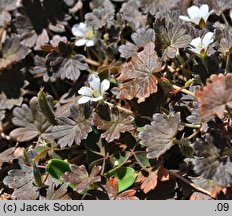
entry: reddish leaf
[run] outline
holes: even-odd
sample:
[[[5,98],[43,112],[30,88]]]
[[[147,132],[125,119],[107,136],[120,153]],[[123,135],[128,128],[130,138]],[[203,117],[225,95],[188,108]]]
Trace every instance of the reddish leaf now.
[[[204,140],[197,138],[195,142],[193,143],[193,147],[197,156],[192,162],[194,166],[193,170],[194,170],[196,174],[201,175],[203,178],[212,180],[221,186],[226,187],[232,184],[232,157],[224,155],[224,148],[227,143],[226,138],[222,137],[221,136],[211,132],[212,133],[207,133]]]
[[[127,190],[122,192],[118,194],[118,186],[117,179],[114,177],[110,177],[106,184],[102,186],[104,187],[104,188],[108,194],[110,200],[138,200],[138,197],[135,196],[136,192],[136,190],[132,189]]]
[[[165,19],[165,23],[163,19],[156,19],[154,26],[155,27],[156,35],[156,44],[158,48],[159,46],[162,53],[162,59],[166,60],[174,58],[176,56],[178,49],[182,48],[186,48],[190,43],[191,41],[191,37],[187,32],[185,28],[177,22],[167,22]]]
[[[142,102],[153,93],[157,93],[157,85],[158,81],[154,74],[160,72],[162,69],[162,64],[154,50],[155,46],[153,42],[148,42],[144,47],[142,51],[135,56],[133,56],[129,62],[123,64],[120,68],[120,75],[118,78],[120,90],[120,96],[129,100],[134,98],[138,98],[138,103]]]
[[[62,177],[64,180],[72,184],[76,185],[76,191],[79,193],[83,192],[88,186],[94,183],[102,181],[101,180],[101,176],[99,175],[101,168],[101,166],[94,166],[90,174],[90,176],[88,173],[84,165],[78,166],[74,165],[70,165],[71,172],[66,172]]]
[[[123,192],[122,192],[117,196],[117,200],[139,200],[139,198],[135,196],[136,192],[136,190],[132,189],[128,189],[130,190],[127,190]]]
[[[153,115],[153,120],[150,125],[146,125],[144,129],[144,131],[139,133],[139,137],[141,140],[141,144],[146,146],[147,148],[147,158],[156,158],[163,154],[175,144],[174,141],[176,135],[178,131],[180,124],[180,113],[176,113],[174,114],[172,113],[168,116],[164,114],[157,113]]]
[[[158,180],[161,181],[168,181],[170,177],[169,172],[169,171],[162,166],[160,167],[159,167],[157,175],[158,175]]]
[[[216,114],[219,118],[223,118],[226,107],[231,108],[232,108],[232,74],[222,75],[224,74],[220,74],[218,75],[211,75],[211,77],[207,80],[207,84],[203,89],[196,92],[196,97],[198,100],[200,105],[199,109],[200,113],[204,120],[205,119],[209,119],[215,116]]]
[[[157,185],[158,178],[157,174],[157,170],[154,171],[150,170],[149,170],[148,174],[146,171],[145,173],[141,172],[140,171],[138,178],[137,176],[137,181],[140,182],[142,182],[141,187],[140,187],[143,192],[147,194],[149,191],[154,190]]]
[[[220,43],[219,51],[225,56],[227,56],[231,54],[232,52],[232,29],[230,28],[229,30],[225,30],[223,33],[223,37],[221,38]]]
[[[222,192],[225,194],[226,194],[225,191],[226,188],[224,188],[218,185],[215,185],[211,190],[211,197],[216,198],[219,193]]]
[[[70,146],[75,142],[78,146],[81,142],[81,140],[86,139],[88,135],[88,133],[92,131],[92,115],[86,114],[86,110],[89,109],[85,106],[79,106],[71,105],[70,108],[70,116],[68,117],[58,117],[57,120],[58,125],[54,126],[52,129],[52,135],[54,139],[58,139],[58,143],[62,148],[66,146]]]
[[[137,54],[137,50],[142,46],[143,46],[149,42],[154,41],[155,39],[155,34],[153,29],[149,28],[148,29],[144,28],[139,28],[138,30],[131,35],[131,38],[134,43],[129,42],[129,41],[119,47],[119,49],[118,49],[121,54],[121,57],[125,58],[129,58]]]
[[[211,200],[213,199],[209,196],[205,194],[198,192],[193,192],[189,199],[190,200]]]
[[[122,112],[120,113],[117,108],[113,108],[112,110],[111,108],[110,119],[109,121],[102,118],[96,113],[95,112],[93,120],[95,125],[97,128],[102,130],[106,130],[105,132],[101,134],[101,137],[106,139],[107,142],[111,142],[116,139],[119,139],[120,137],[120,133],[125,133],[123,132],[129,131],[133,129],[132,121],[134,120],[134,117],[124,112]]]

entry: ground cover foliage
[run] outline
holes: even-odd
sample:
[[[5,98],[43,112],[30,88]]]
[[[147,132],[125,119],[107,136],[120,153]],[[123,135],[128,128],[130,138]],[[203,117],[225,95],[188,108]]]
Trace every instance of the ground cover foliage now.
[[[41,0],[2,0],[0,4],[0,137],[0,199],[52,199],[99,199],[122,200],[167,199],[176,200],[231,199],[232,177],[232,11],[232,0],[176,0],[172,1],[152,0]]]

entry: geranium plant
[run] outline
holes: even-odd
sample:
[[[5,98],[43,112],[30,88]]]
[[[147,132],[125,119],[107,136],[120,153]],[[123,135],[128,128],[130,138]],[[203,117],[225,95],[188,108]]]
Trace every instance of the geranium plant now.
[[[79,0],[22,0],[20,1],[1,1],[0,6],[0,139],[1,143],[0,150],[0,199],[67,199],[107,199],[111,200],[166,199],[231,199],[232,175],[232,40],[231,1],[227,0],[168,1],[154,0],[83,1]]]

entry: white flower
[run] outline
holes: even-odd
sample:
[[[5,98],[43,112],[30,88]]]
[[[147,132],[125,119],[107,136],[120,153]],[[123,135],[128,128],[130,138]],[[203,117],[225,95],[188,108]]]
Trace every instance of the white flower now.
[[[72,27],[72,32],[77,38],[76,42],[75,40],[75,45],[78,46],[82,46],[86,45],[87,47],[94,46],[95,44],[95,39],[94,34],[92,29],[88,28],[87,28],[85,23],[81,22],[82,23],[76,24]]]
[[[79,104],[87,103],[89,101],[98,101],[103,99],[106,91],[109,89],[110,85],[110,81],[106,79],[105,79],[101,82],[99,77],[97,75],[91,74],[88,79],[88,82],[90,87],[85,87],[87,86],[82,87],[78,92],[81,96],[81,97],[78,101]]]
[[[185,16],[180,16],[178,17],[184,21],[190,22],[200,26],[202,28],[204,28],[206,24],[208,18],[213,12],[213,10],[212,9],[209,13],[209,8],[207,4],[202,4],[200,8],[194,5],[187,9],[187,14],[188,12],[189,17]]]
[[[214,34],[213,32],[209,32],[208,33],[207,32],[203,38],[202,40],[200,37],[199,37],[192,40],[190,44],[191,47],[190,48],[191,51],[203,57],[206,55],[207,50],[209,46],[214,40]]]

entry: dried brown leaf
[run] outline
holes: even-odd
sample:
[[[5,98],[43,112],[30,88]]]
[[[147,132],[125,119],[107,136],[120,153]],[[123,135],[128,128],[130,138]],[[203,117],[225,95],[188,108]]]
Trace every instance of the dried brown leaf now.
[[[111,111],[110,116],[110,120],[106,120],[104,119],[96,113],[94,113],[93,121],[95,126],[97,126],[97,128],[101,130],[105,130],[105,132],[101,134],[101,137],[106,139],[107,142],[111,142],[116,139],[119,139],[120,137],[120,133],[125,133],[123,132],[129,131],[133,129],[133,127],[132,123],[134,119],[134,117],[127,113],[123,112],[119,112],[117,108],[112,108]]]
[[[74,105],[70,105],[70,116],[68,117],[61,116],[56,119],[58,124],[52,128],[52,135],[54,139],[58,139],[58,143],[61,147],[70,146],[75,142],[78,146],[81,142],[81,140],[86,139],[88,135],[88,133],[92,131],[92,115],[85,115],[86,109],[89,109],[84,106],[79,105],[81,106],[78,107]]]
[[[101,181],[101,177],[99,174],[101,170],[101,166],[94,166],[92,169],[91,173],[89,175],[84,165],[78,166],[74,165],[70,165],[70,167],[71,171],[66,172],[62,177],[64,180],[76,186],[76,191],[79,193],[83,192],[88,186],[94,183],[99,182]]]
[[[132,189],[127,190],[120,193],[118,193],[118,185],[116,177],[110,177],[106,184],[104,185],[103,186],[106,191],[108,194],[110,200],[138,200],[138,197],[135,196],[136,192],[136,190]]]
[[[158,81],[154,74],[162,71],[162,63],[159,59],[156,52],[154,51],[155,46],[153,42],[149,42],[144,46],[143,50],[136,55],[132,57],[130,61],[123,64],[120,68],[120,76],[117,78],[119,82],[120,92],[120,97],[130,100],[134,98],[138,98],[138,103],[142,102],[153,93],[156,93],[158,89],[157,86]]]
[[[145,173],[141,172],[139,174],[137,178],[137,182],[142,182],[141,186],[140,187],[142,191],[146,194],[152,190],[154,190],[156,186],[158,181],[157,170],[153,171],[154,170],[149,170],[148,174],[146,171]]]
[[[196,92],[196,98],[198,99],[199,103],[199,110],[201,115],[203,119],[207,119],[208,120],[212,118],[216,115],[220,118],[223,118],[226,107],[231,108],[232,108],[232,74],[228,74],[224,75],[222,74],[218,74],[220,75],[211,75],[209,79],[207,81],[206,86],[202,89]]]
[[[158,175],[158,180],[161,181],[168,181],[170,178],[169,171],[162,166],[160,167],[159,167],[157,175]]]
[[[180,113],[176,113],[174,114],[172,113],[168,115],[164,114],[157,113],[153,115],[153,120],[150,125],[146,125],[144,129],[144,131],[139,133],[139,137],[141,140],[141,144],[147,147],[147,158],[156,158],[163,154],[175,144],[174,141],[176,135],[178,131],[180,124]]]
[[[213,199],[209,196],[200,192],[193,192],[189,199],[190,200],[211,200]]]
[[[121,54],[121,57],[125,58],[129,58],[137,54],[137,49],[138,51],[140,47],[143,46],[148,43],[155,40],[155,33],[153,29],[149,28],[148,29],[144,28],[141,28],[136,31],[137,32],[132,33],[131,38],[134,43],[127,41],[126,44],[121,45],[118,49]]]

